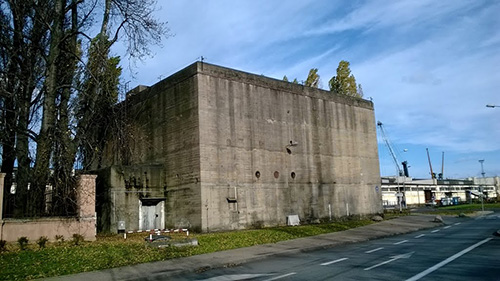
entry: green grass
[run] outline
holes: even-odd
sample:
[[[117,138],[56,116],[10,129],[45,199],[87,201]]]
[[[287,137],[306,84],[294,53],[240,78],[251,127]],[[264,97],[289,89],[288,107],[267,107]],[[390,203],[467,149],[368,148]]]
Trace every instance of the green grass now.
[[[409,209],[402,209],[400,213],[399,209],[393,209],[391,210],[384,210],[384,219],[387,220],[399,217],[404,216],[410,215],[411,213]]]
[[[473,204],[462,204],[458,205],[446,206],[439,207],[435,209],[431,212],[432,214],[441,215],[458,215],[462,214],[469,215],[482,210],[482,206],[481,203],[475,203]],[[500,203],[484,203],[484,210],[486,211],[496,209],[500,209]]]
[[[147,246],[143,239],[147,234],[138,234],[128,235],[127,241],[118,235],[98,237],[96,242],[84,242],[80,245],[76,246],[70,242],[56,243],[48,243],[45,249],[38,249],[38,245],[31,242],[27,250],[20,251],[17,244],[13,243],[7,246],[7,251],[0,253],[0,280],[22,280],[49,277],[103,269],[189,256],[263,244],[340,231],[365,225],[372,224],[371,220],[351,220],[333,223],[287,227],[279,227],[250,230],[190,235],[190,237],[198,239],[199,247],[187,247],[155,248]],[[180,235],[172,238],[182,239],[186,237]]]
[[[480,203],[477,203],[473,204],[461,204],[459,205],[447,206],[440,207],[437,209],[442,210],[466,210],[477,211],[482,210],[482,204]],[[500,208],[500,203],[484,203],[484,208],[485,210],[492,209],[496,209]]]

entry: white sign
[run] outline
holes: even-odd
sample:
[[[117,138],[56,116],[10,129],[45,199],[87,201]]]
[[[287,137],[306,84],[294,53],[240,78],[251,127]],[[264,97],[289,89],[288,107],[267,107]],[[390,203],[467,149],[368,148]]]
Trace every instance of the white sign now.
[[[300,224],[300,221],[298,215],[291,215],[287,216],[287,224],[293,226],[295,226]]]

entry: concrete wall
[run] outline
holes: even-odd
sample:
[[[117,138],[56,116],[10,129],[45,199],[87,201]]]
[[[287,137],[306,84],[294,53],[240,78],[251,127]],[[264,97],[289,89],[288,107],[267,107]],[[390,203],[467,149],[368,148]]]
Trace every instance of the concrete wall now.
[[[126,231],[143,229],[140,224],[141,209],[143,201],[156,200],[158,203],[165,200],[166,196],[163,179],[164,171],[163,165],[137,165],[135,166],[114,166],[101,170],[98,177],[98,195],[97,211],[99,215],[97,223],[98,232],[109,232],[114,233],[118,232],[118,226],[120,222],[123,222]]]
[[[141,87],[142,91],[128,96],[126,101],[121,104],[122,116],[127,121],[124,126],[126,141],[121,143],[115,135],[110,135],[103,166],[113,167],[115,174],[108,174],[111,178],[109,196],[106,200],[113,210],[124,210],[112,215],[104,214],[111,227],[102,229],[113,231],[116,227],[116,221],[125,220],[127,230],[139,230],[139,206],[141,198],[156,197],[164,197],[165,201],[165,225],[170,228],[179,227],[200,228],[201,222],[200,210],[201,206],[200,195],[199,128],[197,74],[197,65],[193,65],[150,87]],[[150,179],[146,194],[145,183],[139,188],[127,189],[125,181],[131,178],[143,181]],[[161,171],[154,174],[143,175],[152,166],[161,167]],[[124,154],[122,147],[127,148]]]
[[[285,224],[287,215],[298,214],[300,219],[312,221],[332,215],[338,217],[350,214],[367,214],[381,211],[381,194],[375,188],[380,182],[375,123],[372,102],[341,96],[325,91],[205,64],[199,67],[200,150],[203,230],[236,229],[256,226]]]
[[[203,63],[195,63],[151,87],[138,87],[121,106],[126,126],[126,134],[130,140],[124,145],[117,136],[111,136],[104,162],[105,166],[112,167],[116,172],[110,172],[110,194],[114,194],[114,210],[122,206],[128,210],[112,216],[129,218],[127,230],[134,230],[137,226],[138,203],[143,197],[136,197],[126,202],[127,180],[138,175],[133,170],[140,170],[150,165],[162,166],[158,183],[149,185],[149,191],[165,199],[165,227],[185,227],[195,230],[210,231],[285,224],[287,215],[297,214],[303,220],[314,221],[321,218],[376,213],[382,211],[381,194],[376,186],[380,185],[380,180],[373,104],[368,101],[339,95],[329,92]],[[122,153],[125,146],[127,153]]]
[[[4,219],[0,216],[1,223],[0,230],[0,240],[5,240],[9,242],[17,241],[18,237],[26,236],[30,241],[34,241],[42,236],[46,236],[50,240],[54,240],[56,235],[63,235],[67,240],[72,238],[72,234],[79,234],[83,236],[85,240],[94,242],[96,233],[95,198],[95,182],[96,176],[90,175],[82,175],[79,182],[77,199],[78,213],[78,217],[58,218],[60,217],[50,218],[26,219]],[[3,194],[3,174],[0,174],[0,199]],[[0,200],[0,210],[3,208]]]

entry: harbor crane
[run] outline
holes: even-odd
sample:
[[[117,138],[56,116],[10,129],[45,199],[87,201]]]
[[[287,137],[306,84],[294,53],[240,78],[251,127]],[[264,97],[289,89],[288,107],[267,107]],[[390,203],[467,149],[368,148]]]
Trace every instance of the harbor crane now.
[[[400,163],[397,158],[393,148],[388,138],[386,133],[382,122],[378,121],[377,125],[380,129],[382,138],[385,144],[388,148],[390,154],[395,165],[397,169],[398,176],[404,176],[409,177],[408,167],[407,165],[407,161],[405,161],[401,162],[403,169],[401,169]]]

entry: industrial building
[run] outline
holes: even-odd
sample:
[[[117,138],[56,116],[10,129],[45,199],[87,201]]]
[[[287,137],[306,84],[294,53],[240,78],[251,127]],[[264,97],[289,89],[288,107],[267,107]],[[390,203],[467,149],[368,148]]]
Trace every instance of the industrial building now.
[[[383,204],[385,208],[391,208],[398,207],[401,203],[404,205],[450,205],[455,204],[477,202],[482,200],[486,202],[496,200],[499,195],[500,185],[500,177],[456,179],[414,179],[410,177],[401,176],[399,177],[382,177],[382,188]]]

